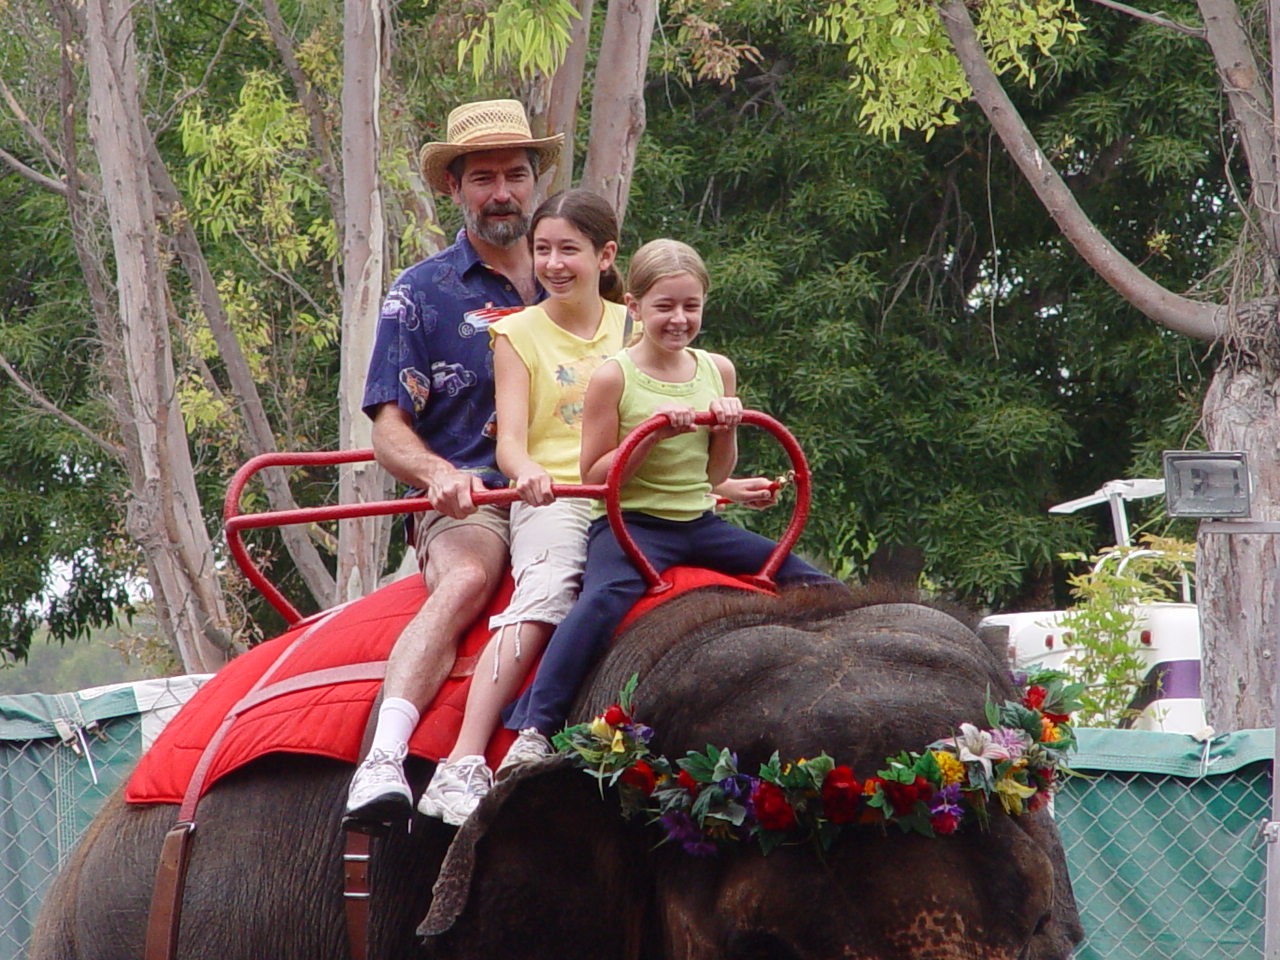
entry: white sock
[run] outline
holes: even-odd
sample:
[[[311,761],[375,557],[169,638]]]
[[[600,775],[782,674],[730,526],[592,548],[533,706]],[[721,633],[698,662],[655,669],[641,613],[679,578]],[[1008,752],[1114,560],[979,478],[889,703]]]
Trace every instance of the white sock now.
[[[406,744],[413,733],[419,721],[419,712],[412,702],[399,697],[388,697],[383,700],[380,708],[376,727],[370,750],[378,749],[393,754]]]

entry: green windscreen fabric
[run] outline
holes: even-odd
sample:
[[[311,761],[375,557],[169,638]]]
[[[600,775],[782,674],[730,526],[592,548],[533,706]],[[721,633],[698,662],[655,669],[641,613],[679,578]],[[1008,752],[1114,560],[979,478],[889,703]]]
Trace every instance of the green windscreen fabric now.
[[[1082,729],[1072,767],[1088,777],[1069,779],[1055,799],[1055,810],[1087,939],[1077,952],[1079,960],[1206,960],[1263,958],[1265,846],[1257,842],[1260,821],[1269,817],[1274,733],[1270,730],[1250,730],[1200,742],[1187,735],[1150,732]]]
[[[206,677],[176,677],[56,695],[32,694],[0,697],[0,960],[23,958],[42,895],[105,799],[126,780],[140,756],[169,718],[195,691]]]

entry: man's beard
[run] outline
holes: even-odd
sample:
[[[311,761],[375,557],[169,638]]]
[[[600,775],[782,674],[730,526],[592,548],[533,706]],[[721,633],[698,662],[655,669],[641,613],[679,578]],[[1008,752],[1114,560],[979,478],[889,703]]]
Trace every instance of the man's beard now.
[[[527,234],[531,218],[513,200],[505,203],[489,203],[477,211],[464,206],[464,221],[468,233],[494,246],[506,248],[513,245]],[[490,218],[503,214],[517,214],[516,220],[495,220]]]

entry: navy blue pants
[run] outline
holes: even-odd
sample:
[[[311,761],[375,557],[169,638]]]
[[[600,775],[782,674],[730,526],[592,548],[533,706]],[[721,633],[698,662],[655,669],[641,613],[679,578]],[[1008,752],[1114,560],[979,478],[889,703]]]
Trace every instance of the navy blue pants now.
[[[577,603],[552,634],[532,684],[518,700],[503,712],[506,727],[517,730],[534,727],[549,736],[561,729],[581,683],[609,645],[621,620],[646,591],[648,585],[622,549],[604,516],[590,524],[583,586]],[[629,533],[658,572],[677,565],[697,566],[729,574],[756,573],[777,544],[734,525],[709,512],[692,521],[671,521],[628,510],[624,515]],[[780,583],[830,580],[825,575],[792,554],[786,558],[774,578]]]

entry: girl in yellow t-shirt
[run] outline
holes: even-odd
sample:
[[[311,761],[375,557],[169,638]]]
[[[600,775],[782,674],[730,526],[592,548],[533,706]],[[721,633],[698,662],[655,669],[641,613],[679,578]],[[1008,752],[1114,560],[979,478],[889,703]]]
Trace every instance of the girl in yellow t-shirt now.
[[[620,277],[614,265],[618,249],[618,224],[610,204],[592,192],[571,189],[546,200],[533,215],[530,231],[535,273],[547,294],[546,300],[495,322],[489,329],[493,346],[497,419],[497,462],[521,497],[510,511],[510,551],[515,590],[507,610],[489,621],[495,633],[476,666],[458,740],[448,758],[441,763],[419,803],[420,812],[460,825],[489,790],[493,779],[482,755],[503,707],[513,697],[555,626],[568,614],[580,588],[591,502],[580,498],[554,499],[551,484],[579,484],[582,413],[588,380],[599,365],[622,348],[626,314]]]

